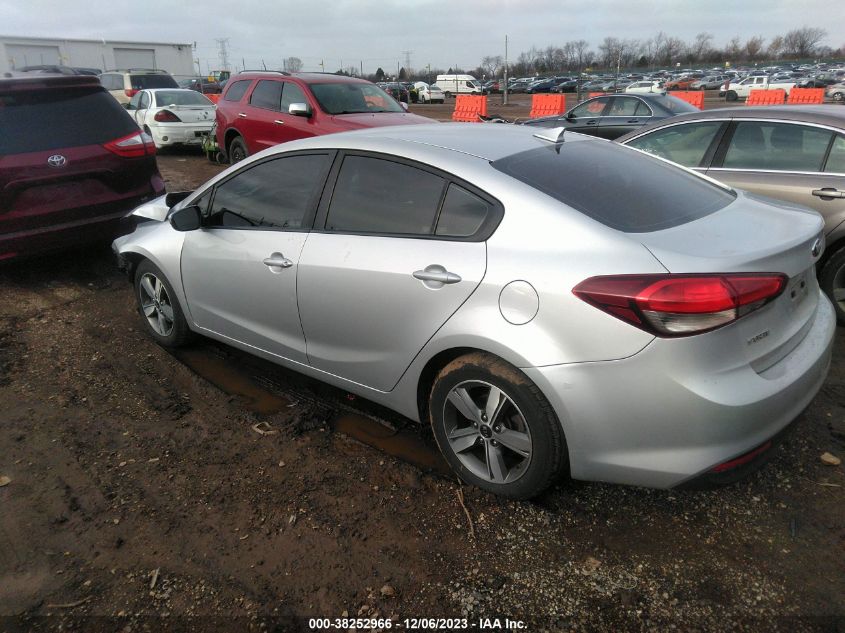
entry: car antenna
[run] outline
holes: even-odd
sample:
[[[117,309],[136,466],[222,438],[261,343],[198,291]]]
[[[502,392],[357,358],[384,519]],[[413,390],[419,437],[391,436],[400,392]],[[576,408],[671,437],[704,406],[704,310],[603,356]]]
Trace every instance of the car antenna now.
[[[564,135],[566,128],[564,127],[548,128],[547,131],[539,132],[532,135],[539,139],[556,143],[560,143],[564,142]]]

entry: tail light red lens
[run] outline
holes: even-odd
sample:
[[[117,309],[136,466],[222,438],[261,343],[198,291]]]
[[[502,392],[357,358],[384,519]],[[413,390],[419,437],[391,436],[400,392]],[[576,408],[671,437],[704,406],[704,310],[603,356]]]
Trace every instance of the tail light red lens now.
[[[126,96],[130,98],[134,96],[135,94],[139,92],[139,90],[135,89],[125,89],[124,92]]]
[[[153,139],[145,132],[139,131],[104,144],[103,147],[109,151],[120,156],[129,158],[146,156],[155,154],[155,145]]]
[[[668,274],[603,276],[590,278],[575,286],[573,293],[581,299],[610,314],[639,328],[662,337],[685,336],[701,333],[726,325],[774,300],[786,288],[787,276],[776,273],[751,274],[740,273],[736,274]]]
[[[159,110],[154,116],[154,120],[161,122],[181,122],[181,119],[177,115],[172,112],[168,110]]]

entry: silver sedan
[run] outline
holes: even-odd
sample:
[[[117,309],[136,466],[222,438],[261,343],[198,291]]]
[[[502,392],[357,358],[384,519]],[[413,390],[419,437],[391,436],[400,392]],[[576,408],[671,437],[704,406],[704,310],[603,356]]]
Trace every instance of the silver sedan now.
[[[165,347],[185,344],[194,333],[223,341],[387,406],[415,420],[430,423],[445,458],[465,481],[512,499],[534,496],[563,472],[579,479],[661,487],[733,480],[764,460],[774,441],[815,396],[828,371],[835,320],[831,304],[820,291],[813,271],[823,249],[823,222],[817,213],[798,206],[753,198],[660,159],[626,147],[561,130],[472,124],[395,127],[317,137],[270,148],[232,167],[185,197],[170,195],[135,210],[136,230],[113,243],[120,262],[134,281],[139,308],[150,335]]]

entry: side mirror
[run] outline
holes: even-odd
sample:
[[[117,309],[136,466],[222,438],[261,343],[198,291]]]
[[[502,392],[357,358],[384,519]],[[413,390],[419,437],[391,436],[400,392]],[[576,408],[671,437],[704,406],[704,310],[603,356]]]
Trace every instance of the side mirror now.
[[[409,107],[407,103],[403,101],[399,103],[403,109],[403,110],[407,112],[409,109]]]
[[[310,117],[312,113],[309,105],[305,103],[291,103],[288,110],[289,114],[296,116]]]
[[[570,111],[566,116],[566,119],[572,121],[570,120],[574,120],[577,118],[574,112]]]
[[[183,232],[199,229],[202,225],[201,211],[199,207],[195,205],[191,205],[178,210],[171,214],[170,219],[170,223],[173,228],[178,231]]]

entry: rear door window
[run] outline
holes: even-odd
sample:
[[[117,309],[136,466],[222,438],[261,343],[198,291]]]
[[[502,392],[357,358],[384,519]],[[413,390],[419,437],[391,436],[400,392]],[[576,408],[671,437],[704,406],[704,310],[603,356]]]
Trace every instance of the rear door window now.
[[[445,183],[443,178],[418,168],[388,160],[361,156],[346,156],[341,167],[330,203],[326,225],[326,230],[362,233],[413,235],[429,235],[433,233],[438,209]]]
[[[250,104],[256,107],[278,111],[281,103],[283,82],[270,80],[262,80],[257,83],[250,97]]]
[[[0,95],[0,155],[14,154],[105,143],[138,131],[138,126],[122,106],[110,95],[102,89],[76,88],[58,91],[44,90]]]
[[[491,205],[479,197],[471,193],[464,188],[454,183],[449,186],[438,220],[435,234],[439,236],[462,237],[468,237],[477,233],[491,212]]]
[[[682,165],[690,168],[702,166],[702,162],[711,144],[725,123],[720,121],[702,122],[676,125],[660,129],[630,141],[627,145]]]
[[[845,137],[841,136],[837,136],[833,144],[825,166],[825,172],[843,174],[845,174]]]
[[[222,100],[236,102],[241,100],[249,86],[252,80],[241,80],[230,84]]]
[[[761,121],[742,121],[737,123],[727,148],[721,167],[728,169],[739,169],[816,172],[821,170],[823,160],[834,132],[818,128],[796,124]]]
[[[518,153],[491,163],[494,168],[532,187],[610,227],[624,232],[635,233],[662,230],[690,222],[722,209],[735,199],[735,194],[689,172],[616,144],[599,141],[571,141]]]

